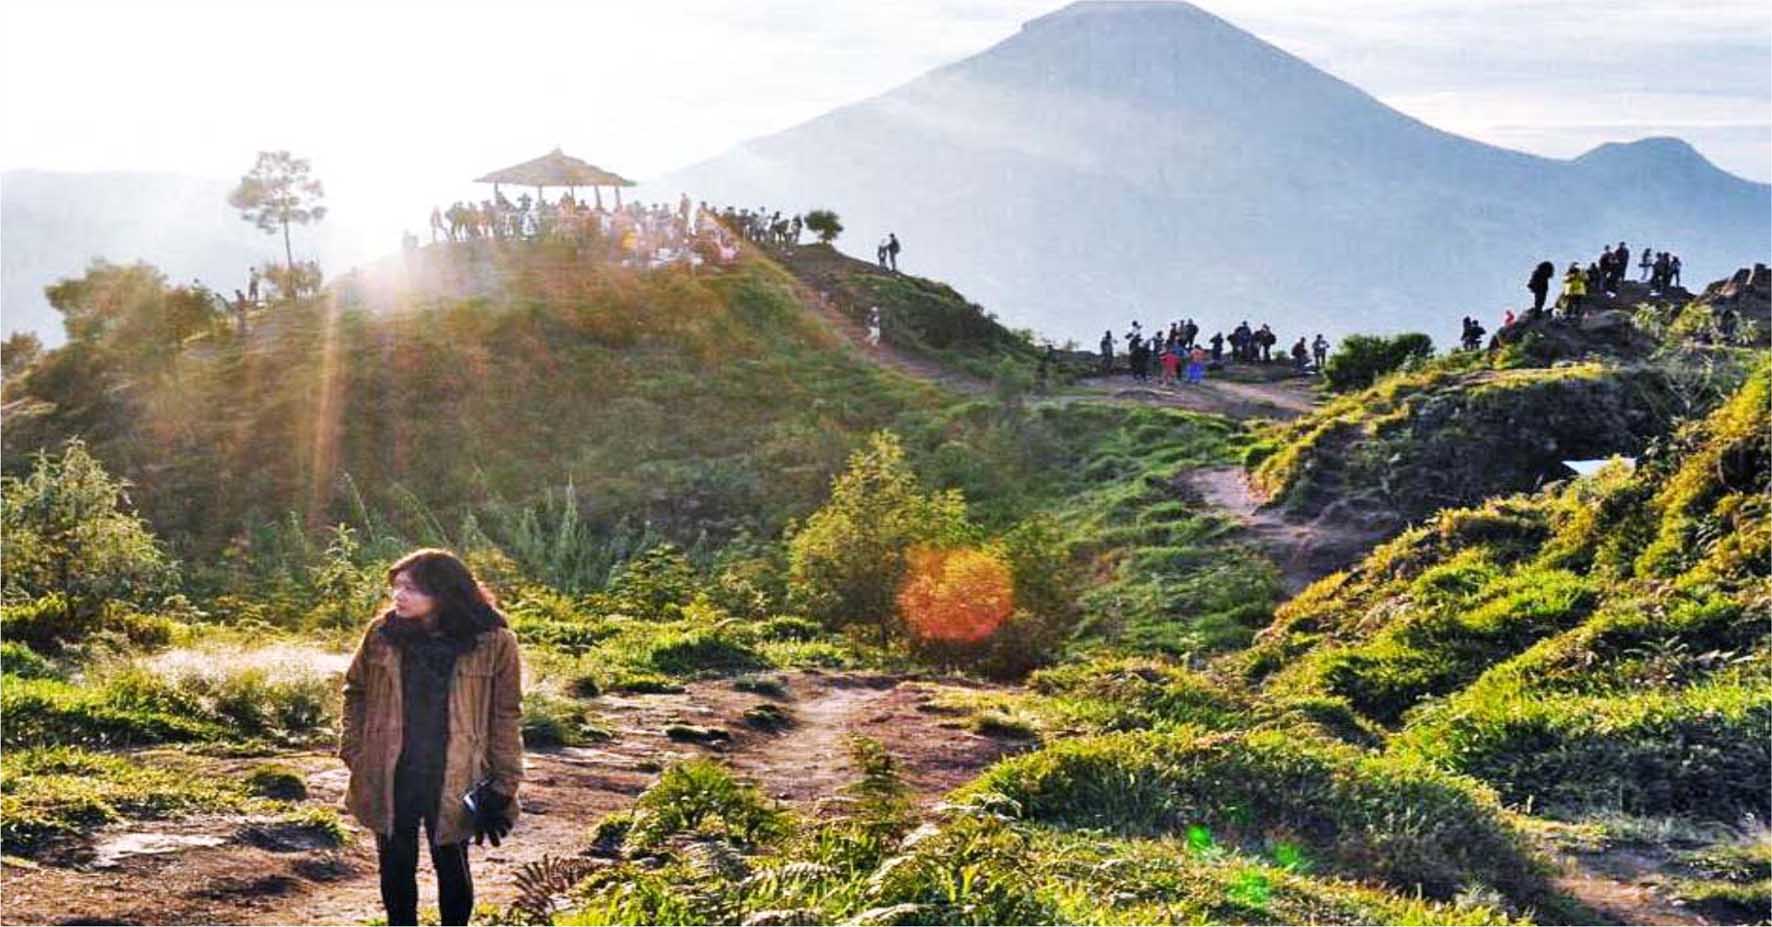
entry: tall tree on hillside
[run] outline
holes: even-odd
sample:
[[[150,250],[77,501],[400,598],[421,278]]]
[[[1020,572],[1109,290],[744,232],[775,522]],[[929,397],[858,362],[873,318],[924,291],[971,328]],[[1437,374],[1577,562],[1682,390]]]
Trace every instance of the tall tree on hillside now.
[[[272,152],[260,151],[254,167],[228,196],[228,204],[240,210],[242,218],[255,224],[268,235],[281,229],[286,249],[287,267],[294,267],[289,228],[292,223],[304,225],[324,219],[326,208],[318,202],[325,197],[320,180],[309,178],[310,162],[285,151]]]

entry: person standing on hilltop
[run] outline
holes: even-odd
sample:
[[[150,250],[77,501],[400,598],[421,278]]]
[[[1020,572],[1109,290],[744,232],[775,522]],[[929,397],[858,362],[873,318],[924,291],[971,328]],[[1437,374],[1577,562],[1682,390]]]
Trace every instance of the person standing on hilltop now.
[[[1104,376],[1111,375],[1113,366],[1114,350],[1114,341],[1111,330],[1105,330],[1099,346],[1101,361],[1101,371]]]
[[[1638,265],[1641,271],[1641,282],[1647,283],[1651,278],[1651,271],[1654,265],[1653,253],[1649,246],[1644,246]]]
[[[1563,283],[1562,302],[1563,313],[1566,318],[1574,318],[1579,316],[1581,309],[1581,302],[1586,293],[1586,285],[1584,276],[1578,262],[1572,262],[1564,275]]]
[[[1680,273],[1681,275],[1681,261],[1678,255],[1671,255],[1669,259],[1669,279],[1671,286],[1677,287],[1681,286]]]
[[[1542,314],[1548,291],[1550,281],[1555,272],[1553,263],[1546,261],[1541,261],[1534,270],[1528,282],[1527,287],[1534,297],[1534,304],[1529,316],[1535,318]]]
[[[491,595],[460,559],[448,551],[423,548],[405,556],[387,571],[392,605],[371,623],[346,672],[338,754],[350,772],[345,799],[348,810],[375,835],[383,901],[389,925],[417,924],[418,902],[416,875],[419,827],[424,826],[439,887],[440,922],[444,924],[467,924],[475,898],[468,861],[468,841],[490,838],[495,848],[508,835],[520,809],[516,796],[525,774],[520,726],[522,696],[519,644]]]
[[[1189,361],[1187,369],[1187,382],[1197,386],[1203,382],[1207,355],[1205,350],[1196,344],[1189,353]]]
[[[1174,340],[1168,340],[1163,345],[1160,361],[1161,367],[1160,385],[1171,386],[1178,384],[1181,358],[1179,343]]]
[[[1211,357],[1214,362],[1220,362],[1223,357],[1223,351],[1225,338],[1222,332],[1215,332],[1209,342],[1211,346]]]
[[[1322,333],[1318,333],[1312,343],[1312,350],[1315,369],[1320,373],[1325,369],[1330,343]]]
[[[1615,258],[1612,275],[1608,283],[1608,291],[1614,293],[1618,290],[1627,275],[1630,268],[1630,251],[1626,242],[1620,241],[1615,251]]]
[[[894,233],[889,232],[886,247],[886,252],[890,262],[890,269],[896,273],[898,270],[898,257],[902,249],[902,246]]]
[[[261,273],[255,265],[249,268],[249,279],[247,291],[247,297],[252,304],[257,305],[259,301]]]

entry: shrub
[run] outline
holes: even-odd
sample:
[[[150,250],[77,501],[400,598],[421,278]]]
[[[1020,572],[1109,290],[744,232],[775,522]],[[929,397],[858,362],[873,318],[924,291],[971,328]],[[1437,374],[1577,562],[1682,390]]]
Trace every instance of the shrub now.
[[[711,672],[721,673],[747,671],[767,666],[766,661],[746,642],[725,630],[708,628],[697,628],[685,631],[666,632],[646,641],[642,646],[645,664],[666,675],[685,676]]]
[[[0,673],[23,679],[52,679],[61,678],[62,674],[49,660],[22,644],[9,640],[0,644]]]
[[[607,739],[608,733],[590,721],[584,707],[573,701],[532,691],[524,695],[520,725],[524,744],[528,747],[577,746],[595,740]]]
[[[728,839],[744,845],[781,834],[787,826],[788,816],[768,801],[753,785],[737,779],[727,767],[710,759],[694,759],[672,766],[635,801],[633,822],[625,843],[628,849],[641,851],[654,848],[671,836],[691,832]]]
[[[256,766],[246,775],[245,786],[251,794],[265,798],[281,800],[301,800],[306,798],[308,793],[304,778],[298,770],[283,764],[268,763]]]
[[[873,623],[884,643],[895,626],[894,599],[905,575],[907,550],[918,544],[956,546],[970,537],[963,499],[955,491],[924,494],[906,460],[898,437],[884,431],[874,436],[866,450],[852,454],[847,470],[833,481],[829,500],[789,540],[790,591],[809,613],[831,625]]]
[[[759,638],[770,641],[788,641],[803,642],[815,640],[823,636],[825,632],[824,626],[808,619],[788,616],[768,619],[759,625],[757,631]]]
[[[651,548],[621,566],[611,581],[609,592],[618,610],[646,617],[676,617],[671,607],[686,605],[694,598],[702,583],[693,565],[674,545],[666,543]]]
[[[199,702],[147,672],[113,680],[102,688],[81,686],[53,679],[8,680],[0,694],[0,713],[7,719],[2,742],[7,749],[47,745],[122,746],[162,742],[209,740],[227,736],[227,729],[211,720]]]
[[[149,601],[175,579],[175,570],[144,520],[126,509],[128,483],[112,478],[77,438],[64,444],[60,459],[39,453],[29,474],[21,479],[0,479],[0,528],[7,540],[4,594],[9,603],[58,593],[66,597],[67,623],[59,627],[72,634],[91,630],[91,616],[108,600]]]
[[[1407,333],[1391,336],[1351,335],[1344,339],[1327,361],[1324,372],[1325,378],[1330,387],[1337,392],[1349,392],[1370,386],[1385,374],[1398,370],[1414,359],[1426,359],[1433,355],[1434,347],[1428,335],[1417,333]]]
[[[1252,720],[1248,699],[1201,673],[1164,661],[1129,659],[1098,659],[1071,663],[1037,672],[1029,680],[1035,691],[1054,697],[1058,711],[1068,719],[1096,732],[1137,730],[1191,725],[1215,730],[1246,726]]]
[[[100,609],[75,610],[64,594],[50,593],[33,599],[0,604],[0,634],[7,640],[44,652],[54,652],[62,643],[82,640],[102,625]]]

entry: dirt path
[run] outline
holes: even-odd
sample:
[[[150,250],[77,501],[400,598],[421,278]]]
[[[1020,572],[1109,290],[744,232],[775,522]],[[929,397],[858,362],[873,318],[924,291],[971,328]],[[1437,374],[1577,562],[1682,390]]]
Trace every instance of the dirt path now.
[[[856,350],[876,363],[896,370],[912,378],[931,382],[952,391],[967,395],[979,395],[991,389],[988,383],[929,360],[904,353],[883,340],[877,345],[869,344],[866,326],[841,311],[830,293],[809,283],[801,282],[802,302],[811,308]]]
[[[1313,581],[1347,566],[1385,538],[1385,533],[1337,521],[1334,508],[1310,522],[1289,519],[1264,504],[1239,466],[1186,471],[1177,478],[1177,490],[1184,495],[1220,509],[1241,523],[1247,533],[1270,555],[1281,571],[1283,589],[1288,596],[1296,595]]]
[[[1666,853],[1653,853],[1624,848],[1613,848],[1601,852],[1568,854],[1563,860],[1564,871],[1554,880],[1557,887],[1604,919],[1601,923],[1620,924],[1701,925],[1716,923],[1693,910],[1669,899],[1654,889],[1667,862]]]
[[[1052,400],[1061,403],[1095,399],[1114,399],[1135,401],[1221,415],[1237,419],[1265,418],[1283,420],[1302,416],[1313,408],[1314,399],[1310,392],[1311,380],[1301,379],[1266,382],[1248,382],[1217,378],[1195,385],[1162,386],[1152,382],[1135,381],[1128,373],[1087,379],[1061,393]]]
[[[597,746],[529,752],[524,816],[511,840],[499,848],[476,847],[471,850],[478,902],[502,905],[513,899],[517,868],[546,854],[571,855],[586,846],[590,829],[603,814],[627,807],[673,760],[717,754],[770,795],[806,813],[854,776],[846,751],[849,732],[878,738],[901,763],[906,779],[926,805],[1019,745],[949,728],[937,714],[916,710],[944,686],[978,687],[968,681],[809,672],[783,674],[788,693],[779,699],[739,692],[727,681],[699,682],[676,694],[602,697],[588,701],[616,734]],[[273,845],[238,817],[195,817],[172,822],[138,822],[101,831],[90,846],[53,864],[6,865],[3,923],[144,923],[195,924],[359,923],[381,915],[373,838],[357,827],[354,841],[340,849]],[[347,775],[337,760],[317,752],[275,758],[304,770],[312,805],[337,806]],[[787,709],[793,724],[776,734],[753,730],[740,720],[745,708],[771,701]],[[731,739],[709,745],[671,740],[663,731],[673,723],[727,731]],[[184,848],[104,860],[108,846],[187,843]],[[427,860],[420,865],[421,905],[435,905],[435,884]],[[218,761],[217,775],[230,775],[266,759]]]

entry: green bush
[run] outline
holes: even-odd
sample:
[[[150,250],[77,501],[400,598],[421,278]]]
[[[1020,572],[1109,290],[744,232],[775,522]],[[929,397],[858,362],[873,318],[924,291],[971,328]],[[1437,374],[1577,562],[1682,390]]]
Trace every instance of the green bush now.
[[[971,536],[963,499],[955,492],[924,493],[907,462],[898,436],[884,432],[873,436],[868,448],[851,456],[847,470],[832,483],[830,499],[789,540],[790,595],[809,613],[831,625],[872,624],[884,642],[897,627],[895,598],[906,569],[907,551],[915,544],[956,545]]]
[[[1298,843],[1350,875],[1380,879],[1403,890],[1419,889],[1431,897],[1448,898],[1473,879],[1501,890],[1518,901],[1542,891],[1539,868],[1503,820],[1495,799],[1473,781],[1445,773],[1425,763],[1366,755],[1341,744],[1314,743],[1284,731],[1208,735],[1184,729],[1173,733],[1123,733],[1062,740],[1039,751],[1003,760],[960,791],[961,798],[1000,795],[1015,803],[1026,818],[1066,827],[1104,827],[1131,834],[1181,833],[1199,827],[1231,844],[1259,849],[1280,840]]]
[[[25,645],[8,640],[0,644],[0,673],[22,679],[54,679],[63,677],[61,671],[50,661]]]
[[[637,616],[649,618],[676,618],[673,606],[681,607],[692,601],[702,585],[702,581],[693,565],[673,544],[665,543],[649,549],[619,567],[610,583],[609,593],[617,609]]]
[[[1056,698],[1058,711],[1067,719],[1095,732],[1125,731],[1190,725],[1218,730],[1247,726],[1252,718],[1248,699],[1205,675],[1168,662],[1125,658],[1076,661],[1035,673],[1028,682],[1035,691]]]
[[[574,701],[532,691],[525,694],[522,707],[521,730],[525,747],[577,746],[597,740],[607,739],[610,734],[590,720],[584,707]]]
[[[10,603],[56,594],[65,597],[65,617],[53,628],[58,634],[50,640],[75,640],[60,634],[75,635],[92,630],[96,614],[107,601],[151,602],[176,579],[175,569],[144,520],[125,509],[128,483],[112,478],[78,438],[64,443],[59,459],[39,452],[27,477],[0,479],[0,531],[6,538],[5,600]]]
[[[225,738],[229,731],[213,719],[196,699],[144,672],[114,680],[99,689],[51,679],[8,680],[0,694],[0,713],[7,719],[2,742],[7,749],[51,745],[88,746],[125,746],[171,741],[198,741]]]
[[[82,640],[99,628],[102,622],[100,609],[75,610],[67,597],[59,593],[50,593],[36,598],[0,605],[0,633],[7,641],[18,643],[42,652],[54,652],[62,643]]]
[[[711,759],[693,759],[672,766],[635,801],[632,826],[627,835],[626,846],[631,852],[652,849],[673,835],[688,833],[716,836],[746,845],[782,834],[788,825],[788,816],[764,797],[756,787],[735,777],[727,767]]]
[[[298,801],[306,798],[308,793],[304,777],[295,768],[282,764],[268,763],[256,766],[246,775],[245,786],[251,794],[268,799]]]
[[[1435,349],[1429,336],[1419,333],[1407,333],[1391,336],[1351,335],[1345,338],[1326,362],[1324,376],[1330,387],[1337,392],[1347,392],[1366,388],[1386,374],[1402,368],[1412,360],[1431,358]]]
[[[804,618],[787,616],[771,618],[759,624],[757,631],[759,637],[768,641],[788,641],[803,642],[817,640],[825,635],[825,628],[818,623]]]
[[[767,663],[749,643],[721,629],[696,628],[684,631],[663,633],[647,641],[643,646],[646,664],[662,673],[673,676],[688,676],[711,672],[716,673],[742,672],[766,667]]]

